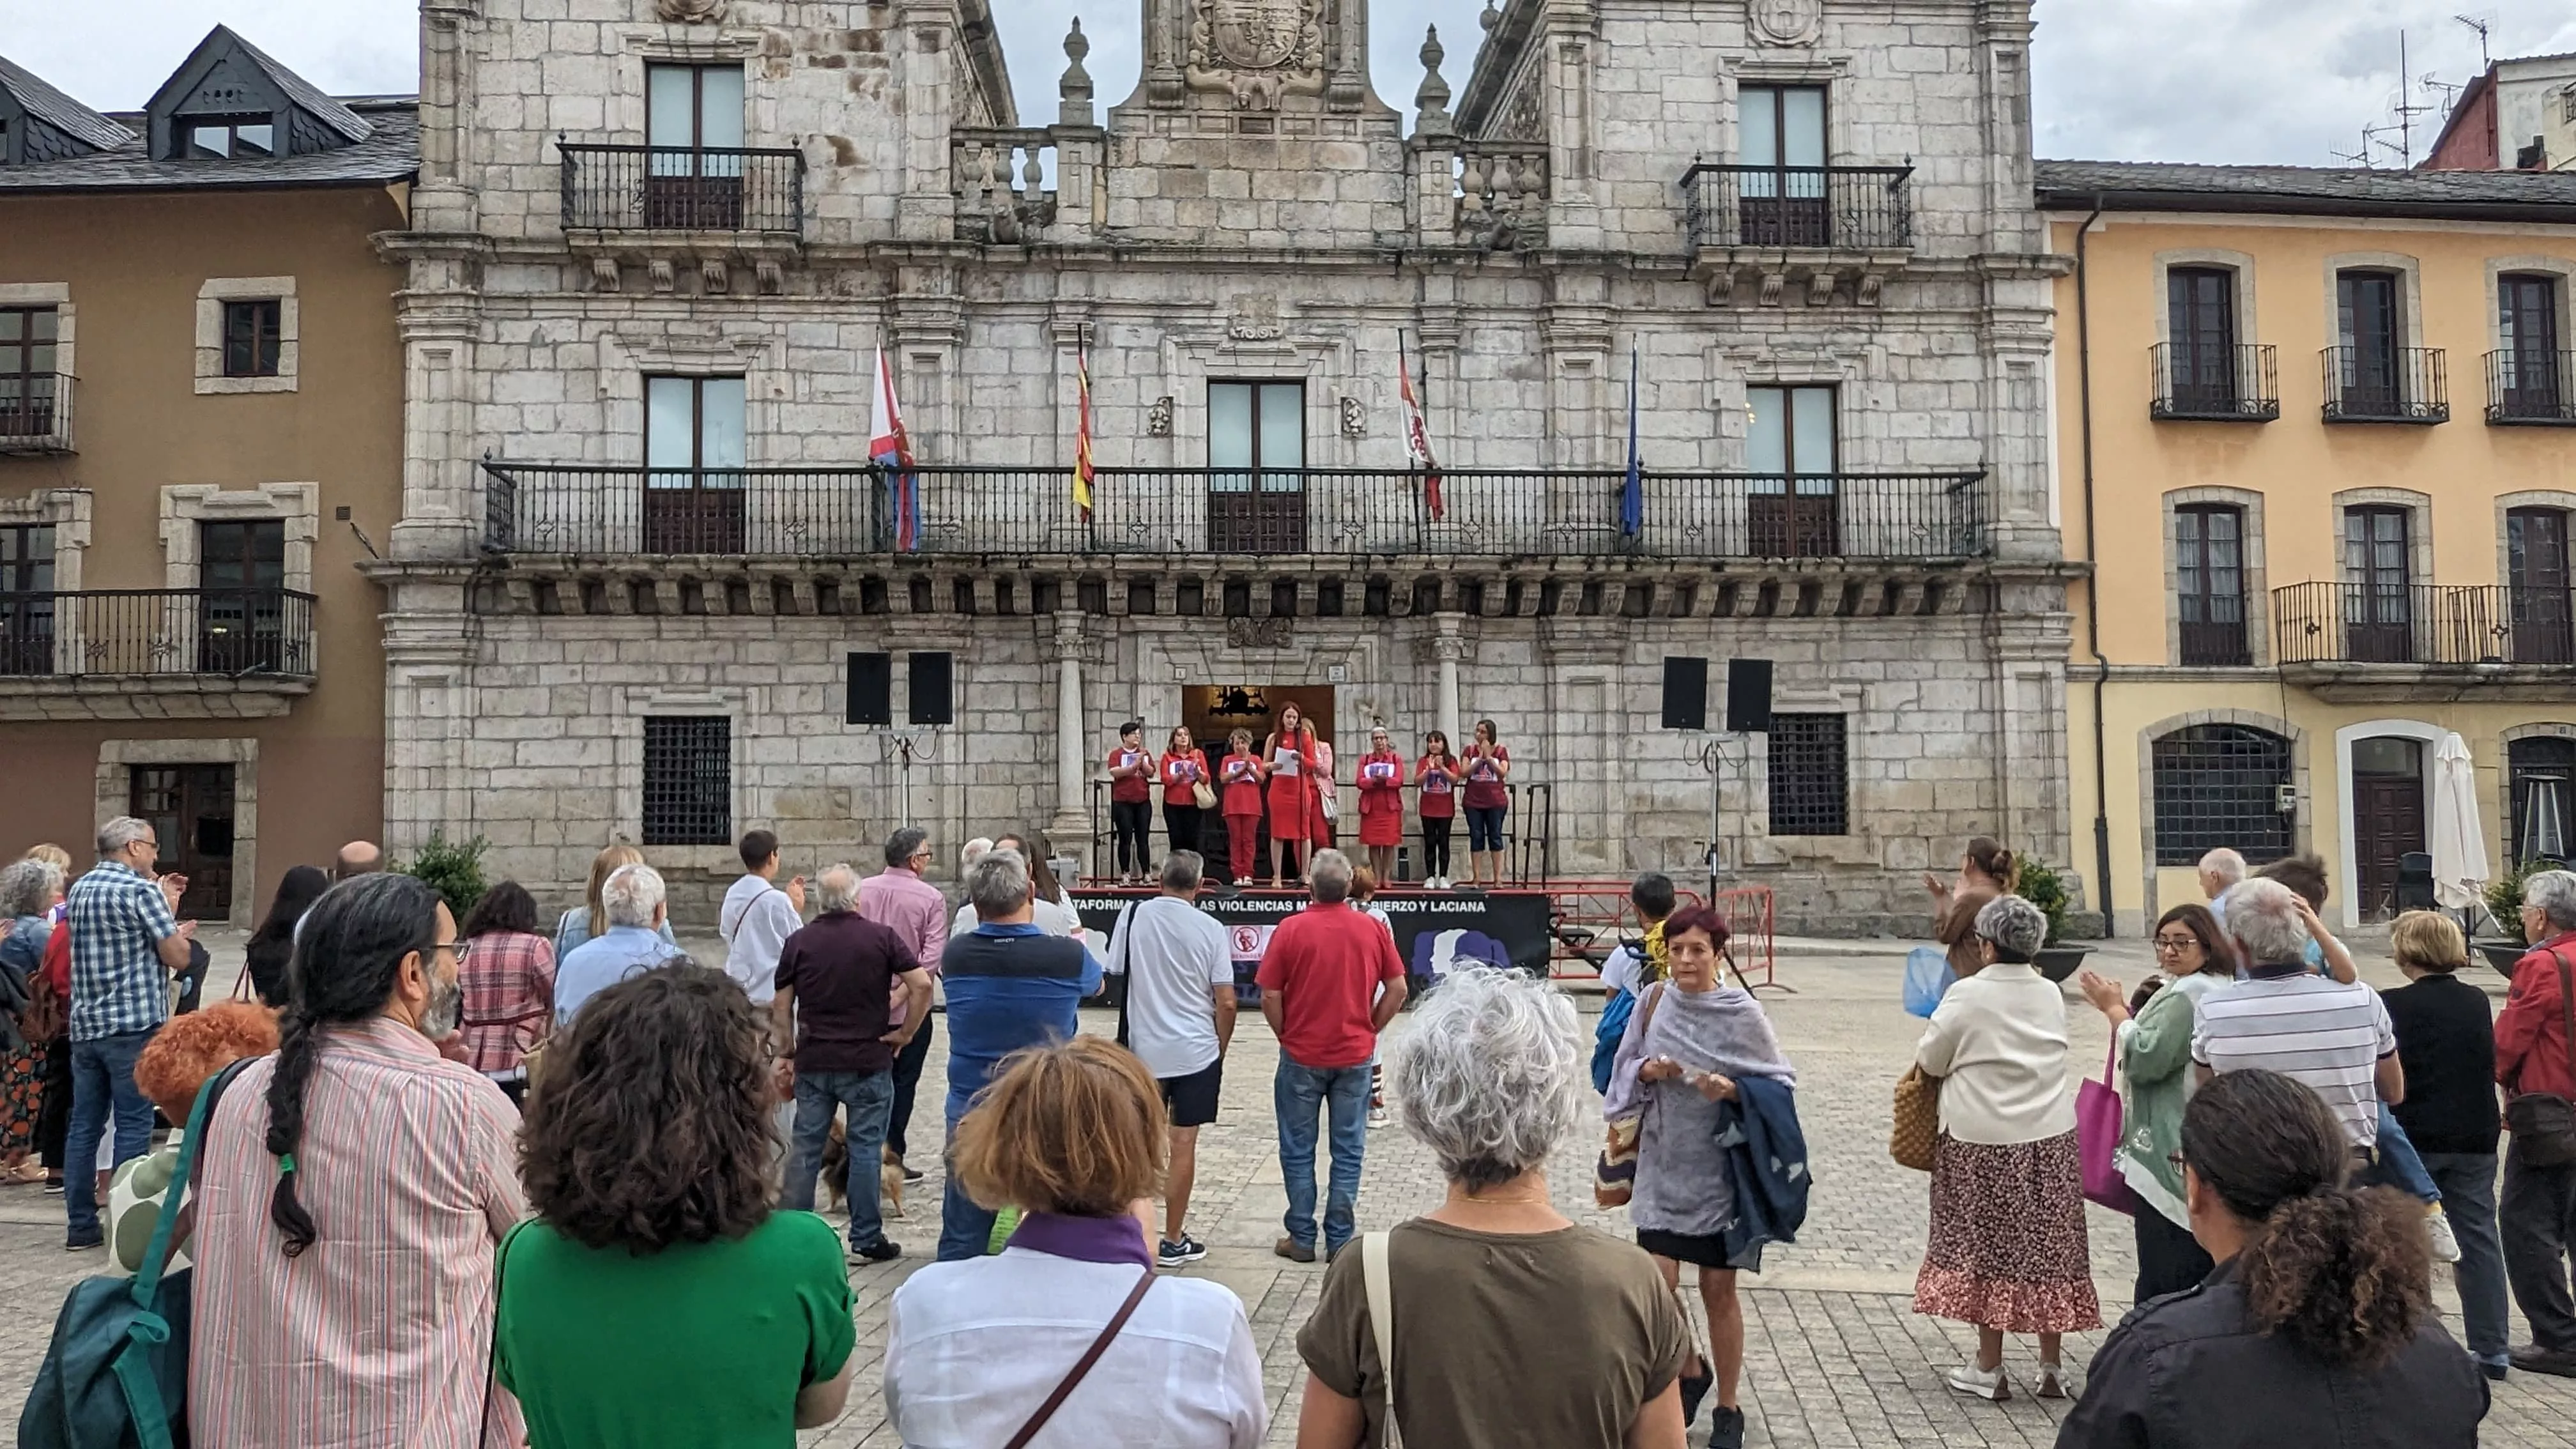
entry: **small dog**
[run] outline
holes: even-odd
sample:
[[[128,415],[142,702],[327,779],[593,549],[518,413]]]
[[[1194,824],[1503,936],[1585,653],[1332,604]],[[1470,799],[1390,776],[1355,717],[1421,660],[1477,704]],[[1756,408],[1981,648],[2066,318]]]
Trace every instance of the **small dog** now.
[[[830,1127],[819,1170],[834,1208],[846,1209],[848,1149],[844,1124],[836,1117]],[[880,1196],[886,1216],[908,1220],[904,1200],[905,1185],[901,1160],[889,1146],[881,1149]]]

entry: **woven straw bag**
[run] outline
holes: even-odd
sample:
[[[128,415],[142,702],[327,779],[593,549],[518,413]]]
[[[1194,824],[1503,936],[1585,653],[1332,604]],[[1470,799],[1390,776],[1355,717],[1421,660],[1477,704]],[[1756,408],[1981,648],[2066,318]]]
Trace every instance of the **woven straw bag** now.
[[[1941,1079],[1925,1073],[1915,1064],[1899,1079],[1894,1092],[1889,1150],[1893,1160],[1901,1166],[1924,1172],[1932,1171],[1938,1126],[1938,1102]]]

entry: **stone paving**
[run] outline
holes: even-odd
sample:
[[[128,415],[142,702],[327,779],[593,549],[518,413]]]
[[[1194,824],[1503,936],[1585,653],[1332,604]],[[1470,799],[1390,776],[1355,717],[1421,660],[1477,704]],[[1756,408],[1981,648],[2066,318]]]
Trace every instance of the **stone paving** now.
[[[1884,1152],[1888,1097],[1918,1028],[1897,1006],[1897,956],[1886,942],[1792,944],[1779,974],[1795,991],[1762,993],[1800,1075],[1801,1108],[1818,1179],[1809,1219],[1795,1246],[1773,1250],[1767,1272],[1746,1279],[1749,1443],[1840,1449],[1907,1444],[2046,1446],[2065,1407],[2021,1396],[2002,1406],[1962,1400],[1941,1387],[1940,1371],[1965,1357],[1974,1340],[1966,1328],[1913,1315],[1909,1296],[1929,1214],[1925,1178],[1894,1166]],[[1226,1284],[1242,1297],[1261,1345],[1274,1409],[1271,1445],[1292,1445],[1304,1376],[1293,1338],[1314,1307],[1323,1269],[1290,1264],[1270,1254],[1284,1206],[1268,1101],[1276,1047],[1257,1013],[1242,1016],[1217,1125],[1201,1135],[1198,1186],[1189,1226],[1213,1251],[1193,1272]],[[14,1443],[14,1419],[64,1289],[99,1261],[61,1252],[61,1203],[30,1188],[0,1188],[0,1299],[14,1308],[0,1323],[0,1449]],[[848,1414],[802,1442],[837,1449],[897,1445],[876,1392],[889,1295],[926,1257],[935,1235],[940,1178],[933,1174],[910,1189],[910,1217],[888,1228],[912,1253],[892,1266],[854,1270],[861,1360]],[[1363,1228],[1385,1227],[1437,1204],[1443,1189],[1429,1156],[1394,1127],[1372,1132],[1359,1212]],[[2510,1449],[2576,1445],[2576,1383],[2519,1375],[2497,1387],[2481,1442]],[[2093,1263],[2107,1316],[2125,1311],[2135,1261],[2126,1219],[2091,1208]],[[1587,1186],[1594,1139],[1585,1133],[1560,1151],[1555,1178],[1559,1208],[1605,1231],[1624,1232],[1623,1214],[1593,1209]],[[2076,1059],[2095,1072],[2107,1043],[2101,1020],[2070,995]],[[2097,957],[2131,981],[2142,972],[2143,953],[2126,941]],[[2070,1335],[2069,1362],[2088,1363],[2101,1334]],[[915,1133],[938,1131],[937,1092],[926,1090]],[[2384,957],[2364,967],[2375,984],[2395,984]],[[2007,1362],[2027,1366],[2033,1346],[2014,1340]],[[237,961],[236,937],[218,944],[219,963]],[[2481,970],[2476,979],[2501,1000],[2502,981]],[[1107,1013],[1086,1013],[1085,1029],[1107,1031]],[[930,1079],[944,1080],[944,1051],[934,1053]],[[691,941],[704,960],[722,951]]]

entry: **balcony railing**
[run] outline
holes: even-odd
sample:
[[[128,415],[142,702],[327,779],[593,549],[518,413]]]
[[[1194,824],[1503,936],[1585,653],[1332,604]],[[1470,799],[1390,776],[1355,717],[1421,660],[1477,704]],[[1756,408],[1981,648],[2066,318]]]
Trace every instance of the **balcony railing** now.
[[[1439,473],[1440,511],[1434,517],[1425,474],[1396,470],[1304,470],[1252,473],[1199,469],[1099,469],[1091,518],[1079,519],[1071,503],[1072,472],[1064,467],[919,467],[910,473],[913,523],[898,537],[899,503],[888,472],[870,467],[669,473],[635,467],[486,463],[486,548],[498,552],[557,554],[694,554],[821,557],[911,552],[942,555],[1139,555],[1240,554],[1922,559],[1978,556],[1986,550],[1988,499],[1981,472],[1800,475],[1646,472],[1637,529],[1622,530],[1622,472],[1470,469]]]
[[[2150,417],[2160,420],[2270,421],[2279,418],[2276,347],[2256,344],[2180,345],[2160,342],[2151,349],[2154,386]]]
[[[2460,586],[2309,582],[2272,590],[2278,663],[2491,666],[2576,664],[2576,591],[2568,587]]]
[[[1773,247],[1787,249],[1891,250],[1911,247],[1910,167],[1777,167],[1693,164],[1681,179],[1689,240],[1694,247]]]
[[[102,590],[71,592],[0,593],[0,677],[281,676],[311,678],[315,672],[312,595],[282,588],[181,590]]]
[[[2245,621],[2240,618],[2231,620],[2183,620],[2179,626],[2179,651],[2181,665],[2197,667],[2238,667],[2250,665],[2251,658]]]
[[[2513,349],[2486,353],[2488,396],[2486,419],[2491,424],[2576,424],[2576,352]]]
[[[75,378],[64,373],[41,373],[0,376],[0,454],[72,453]]]
[[[2446,421],[2449,416],[2445,357],[2442,348],[2372,349],[2335,345],[2320,352],[2324,389],[2323,418],[2331,422],[2383,422],[2428,424]]]
[[[568,143],[560,141],[562,225],[572,230],[701,231],[800,234],[805,157],[796,149],[705,149]]]

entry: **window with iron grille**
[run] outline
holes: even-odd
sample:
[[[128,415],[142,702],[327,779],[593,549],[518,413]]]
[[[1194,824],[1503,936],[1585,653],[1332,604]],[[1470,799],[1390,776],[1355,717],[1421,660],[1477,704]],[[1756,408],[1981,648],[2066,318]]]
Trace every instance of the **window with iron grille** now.
[[[2220,724],[2189,727],[2154,741],[2151,752],[2152,790],[2158,866],[2192,866],[2212,848],[2234,848],[2253,864],[2275,860],[2292,853],[2293,813],[2283,808],[2292,782],[2290,741],[2248,726]]]
[[[2180,631],[2180,662],[2185,665],[2238,666],[2250,664],[2245,623],[2242,535],[2243,510],[2230,505],[2193,505],[2175,509],[2175,571]]]
[[[2569,810],[2576,805],[2576,793],[2571,793],[2571,781],[2576,781],[2576,740],[2546,735],[2512,741],[2507,744],[2511,859],[2517,867],[2535,860],[2566,861],[2571,855]]]
[[[1846,746],[1846,715],[1773,713],[1768,737],[1769,779],[1769,833],[1774,836],[1838,836],[1848,834],[1848,784]]]
[[[732,840],[730,812],[730,719],[725,717],[646,717],[645,726],[641,831],[645,845],[726,844]]]

